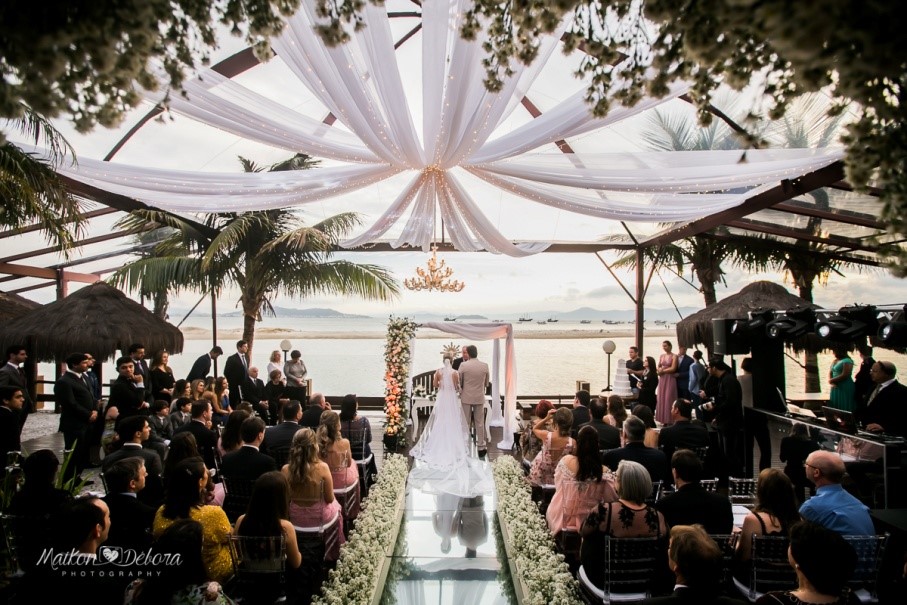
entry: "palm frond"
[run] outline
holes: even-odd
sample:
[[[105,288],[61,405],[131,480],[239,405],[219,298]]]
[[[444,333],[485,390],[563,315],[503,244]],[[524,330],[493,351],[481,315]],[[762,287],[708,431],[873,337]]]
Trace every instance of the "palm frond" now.
[[[306,154],[302,153],[298,153],[294,156],[286,160],[273,164],[268,168],[268,172],[290,171],[299,170],[305,170],[317,167],[322,162]]]
[[[76,165],[77,161],[75,150],[64,136],[42,115],[23,104],[23,114],[20,118],[13,120],[13,124],[37,146],[43,144],[47,149],[50,155],[50,161],[51,165],[57,165],[68,155],[71,159],[71,163]]]
[[[220,285],[216,281],[213,285],[202,270],[198,259],[184,256],[180,257],[153,257],[138,259],[119,269],[108,277],[107,281],[116,287],[128,289],[132,291],[144,291],[148,292],[165,291],[176,293],[186,290],[203,292],[212,289],[218,290]]]
[[[361,297],[368,300],[388,301],[399,295],[399,284],[385,268],[375,265],[354,263],[346,260],[336,260],[311,265],[294,267],[288,274],[283,288],[288,295],[304,297],[320,294],[336,294]]]
[[[246,158],[242,156],[237,156],[237,157],[241,164],[244,172],[249,173],[256,173],[261,172],[265,169],[260,166],[253,161]]]

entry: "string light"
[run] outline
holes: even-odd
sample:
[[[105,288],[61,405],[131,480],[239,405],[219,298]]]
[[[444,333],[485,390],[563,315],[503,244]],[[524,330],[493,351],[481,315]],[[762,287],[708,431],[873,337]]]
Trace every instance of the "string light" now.
[[[465,282],[449,279],[455,271],[450,267],[448,267],[443,259],[439,261],[436,254],[438,249],[437,244],[432,244],[432,257],[427,261],[428,272],[421,267],[415,269],[417,277],[408,278],[404,280],[404,284],[407,289],[417,291],[425,290],[429,291],[436,290],[443,292],[460,292],[465,286]]]

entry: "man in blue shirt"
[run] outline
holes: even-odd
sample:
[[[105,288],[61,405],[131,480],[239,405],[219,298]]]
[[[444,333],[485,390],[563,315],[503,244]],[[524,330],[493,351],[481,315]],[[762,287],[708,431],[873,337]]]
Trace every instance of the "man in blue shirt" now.
[[[806,501],[801,507],[799,512],[804,519],[814,522],[843,535],[875,535],[875,530],[870,517],[868,507],[842,488],[841,483],[845,474],[845,464],[837,453],[820,450],[811,453],[806,459],[805,468],[807,478],[815,484],[817,489],[816,495]]]

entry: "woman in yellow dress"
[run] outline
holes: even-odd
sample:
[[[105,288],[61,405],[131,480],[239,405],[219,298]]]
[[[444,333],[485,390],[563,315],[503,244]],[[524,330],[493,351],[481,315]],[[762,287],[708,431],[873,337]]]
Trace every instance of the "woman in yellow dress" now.
[[[230,548],[231,525],[223,509],[212,505],[204,505],[207,484],[209,476],[202,457],[188,458],[177,464],[170,475],[164,503],[157,511],[153,525],[153,534],[156,539],[178,519],[191,519],[199,522],[203,528],[203,539],[202,556],[210,580],[223,583],[232,575],[233,569]]]

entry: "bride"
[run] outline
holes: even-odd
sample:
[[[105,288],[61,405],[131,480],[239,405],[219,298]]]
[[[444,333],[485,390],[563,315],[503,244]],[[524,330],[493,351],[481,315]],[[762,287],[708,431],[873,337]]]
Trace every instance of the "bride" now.
[[[468,457],[468,443],[469,433],[459,400],[460,385],[458,372],[452,369],[451,364],[457,352],[457,346],[451,345],[442,350],[443,366],[436,371],[432,382],[437,393],[434,409],[424,428],[419,442],[411,449],[410,454],[413,458],[435,468],[448,469],[461,466]]]

